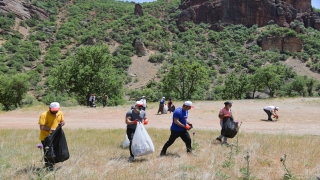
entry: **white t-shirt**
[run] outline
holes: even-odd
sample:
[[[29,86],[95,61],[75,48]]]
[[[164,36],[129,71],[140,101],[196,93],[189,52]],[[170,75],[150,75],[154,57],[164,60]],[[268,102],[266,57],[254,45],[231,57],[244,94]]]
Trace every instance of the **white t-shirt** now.
[[[143,99],[139,100],[143,103],[143,107],[146,107],[146,99],[141,98]]]
[[[276,106],[267,106],[263,108],[266,110],[272,111],[275,110]]]

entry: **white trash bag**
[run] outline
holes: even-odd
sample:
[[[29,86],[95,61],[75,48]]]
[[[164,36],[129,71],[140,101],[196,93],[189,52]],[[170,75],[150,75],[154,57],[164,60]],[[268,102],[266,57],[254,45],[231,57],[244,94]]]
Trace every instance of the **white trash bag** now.
[[[132,141],[131,149],[134,156],[141,156],[153,153],[155,151],[153,143],[149,135],[143,125],[144,124],[138,123],[136,127],[136,128]]]
[[[163,114],[167,114],[168,111],[168,107],[165,103],[163,110]]]
[[[130,144],[130,142],[127,135],[126,134],[126,139],[122,144],[122,148],[128,148]]]

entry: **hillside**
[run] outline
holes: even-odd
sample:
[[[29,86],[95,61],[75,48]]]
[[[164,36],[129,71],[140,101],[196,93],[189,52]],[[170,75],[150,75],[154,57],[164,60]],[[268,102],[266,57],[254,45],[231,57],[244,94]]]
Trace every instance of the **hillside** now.
[[[311,8],[308,0],[303,4],[294,4],[289,1],[278,1],[275,5],[266,0],[259,2],[265,4],[247,4],[244,14],[262,6],[268,7],[264,14],[268,14],[273,7],[278,8],[278,14],[263,16],[263,23],[254,24],[255,20],[239,26],[240,21],[230,22],[233,16],[238,20],[251,16],[247,14],[225,16],[236,7],[223,3],[218,5],[220,1],[207,1],[190,1],[186,4],[180,4],[179,0],[167,1],[162,0],[155,2],[138,5],[133,3],[104,0],[91,1],[73,0],[44,1],[34,0],[28,2],[3,0],[0,9],[0,74],[10,76],[19,73],[27,74],[29,78],[29,94],[24,103],[32,103],[34,98],[40,99],[45,103],[55,100],[70,103],[74,103],[73,99],[79,102],[80,97],[65,89],[63,93],[57,91],[53,84],[55,72],[66,62],[73,61],[79,49],[92,46],[108,46],[111,60],[116,73],[123,85],[124,91],[128,98],[134,99],[144,94],[148,96],[150,101],[156,101],[163,96],[181,98],[174,92],[169,91],[164,88],[166,84],[163,79],[168,73],[175,63],[184,60],[198,63],[205,69],[208,76],[208,82],[206,87],[199,87],[190,98],[195,99],[241,99],[247,97],[246,93],[253,91],[251,84],[240,92],[240,96],[230,96],[225,94],[225,90],[232,73],[238,77],[232,84],[240,83],[241,77],[245,77],[244,83],[267,65],[273,65],[275,69],[281,69],[280,79],[270,93],[267,87],[261,87],[257,90],[272,96],[318,96],[320,85],[313,80],[320,80],[320,51],[318,24],[318,10]],[[87,89],[81,92],[85,97],[92,92],[110,94],[110,106],[123,102],[120,96],[111,96],[116,91],[105,85],[98,87],[100,82],[95,82]],[[202,20],[204,13],[210,16],[210,11],[201,11],[201,7],[212,6],[221,10],[222,21]],[[282,16],[281,9],[285,12],[291,12],[290,18]],[[298,13],[297,7],[304,7]],[[195,15],[195,19],[187,13]]]

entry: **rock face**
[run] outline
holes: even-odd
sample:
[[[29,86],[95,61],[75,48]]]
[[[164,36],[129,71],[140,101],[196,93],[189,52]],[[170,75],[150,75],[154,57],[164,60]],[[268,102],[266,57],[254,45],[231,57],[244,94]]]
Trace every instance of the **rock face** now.
[[[213,25],[212,30],[217,27],[216,23],[225,24],[242,24],[246,26],[250,26],[256,24],[260,27],[268,24],[268,22],[272,20],[281,26],[285,27],[289,27],[289,24],[300,16],[307,27],[316,27],[320,26],[320,15],[313,13],[312,12],[311,0],[181,0],[181,3],[178,8],[183,10],[178,18],[178,24],[180,25],[187,21],[192,21],[195,23],[208,23]]]
[[[135,51],[136,49],[136,54],[139,56],[146,56],[148,53],[148,51],[144,45],[140,38],[139,38],[135,40],[134,45]]]
[[[49,13],[42,9],[27,3],[18,1],[16,0],[0,0],[0,12],[4,13],[13,12],[18,18],[23,20],[30,19],[30,18],[38,16],[41,20],[48,19],[49,17]]]
[[[263,50],[279,50],[283,52],[288,51],[291,53],[297,52],[301,52],[303,47],[303,44],[301,40],[297,37],[285,37],[273,36],[271,37],[265,37],[260,41],[258,43],[262,49]]]
[[[139,4],[135,4],[134,14],[136,15],[143,16],[143,10],[141,5]]]

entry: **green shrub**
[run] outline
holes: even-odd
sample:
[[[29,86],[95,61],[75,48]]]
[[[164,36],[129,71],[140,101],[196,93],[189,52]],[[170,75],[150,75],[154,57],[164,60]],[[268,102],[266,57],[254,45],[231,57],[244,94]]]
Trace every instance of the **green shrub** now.
[[[161,63],[165,60],[165,56],[162,54],[153,54],[155,55],[151,55],[148,61],[152,63]]]

